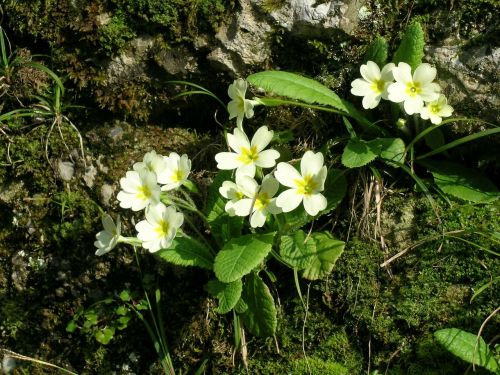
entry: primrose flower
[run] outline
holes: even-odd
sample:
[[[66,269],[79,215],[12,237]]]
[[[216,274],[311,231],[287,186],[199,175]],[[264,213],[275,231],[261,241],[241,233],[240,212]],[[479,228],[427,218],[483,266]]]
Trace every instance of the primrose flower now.
[[[256,132],[253,137],[251,143],[243,131],[238,128],[234,128],[234,134],[228,133],[227,140],[230,147],[235,152],[222,152],[215,155],[215,159],[218,163],[217,168],[225,170],[237,169],[237,173],[248,175],[252,177],[255,176],[256,166],[263,168],[270,168],[275,166],[276,160],[280,155],[278,151],[274,150],[263,150],[270,142],[273,136],[273,131],[269,131],[266,126],[262,126]]]
[[[261,227],[265,224],[267,213],[276,214],[283,212],[276,204],[276,198],[273,198],[279,188],[279,183],[272,175],[268,175],[263,178],[262,185],[259,187],[258,183],[251,177],[244,175],[241,178],[241,184],[246,198],[241,199],[234,203],[233,206],[234,211],[237,216],[245,216],[250,215],[250,223],[252,228]]]
[[[433,124],[439,124],[442,122],[442,118],[451,116],[454,108],[447,104],[447,100],[445,95],[441,94],[438,99],[429,103],[424,107],[420,113],[421,118],[426,120],[430,119]]]
[[[184,220],[184,215],[171,206],[166,206],[162,203],[157,203],[159,204],[149,206],[146,210],[146,219],[137,223],[135,227],[138,232],[137,238],[142,241],[142,246],[147,249],[152,253],[162,249],[170,247],[179,227],[181,226]]]
[[[229,120],[236,117],[237,121],[237,127],[242,130],[243,117],[250,118],[254,115],[253,107],[261,103],[257,100],[246,99],[247,82],[243,79],[239,78],[229,85],[228,90],[228,95],[232,100],[228,103],[227,108],[229,115]]]
[[[167,157],[163,157],[167,167],[157,174],[158,183],[164,185],[160,190],[165,191],[171,190],[177,188],[187,181],[187,178],[190,173],[191,169],[191,162],[186,154],[181,155],[180,157],[177,153],[173,152]]]
[[[158,154],[154,150],[145,154],[142,162],[138,162],[133,165],[133,169],[138,172],[145,169],[151,172],[154,172],[157,176],[164,171],[167,167],[166,161],[163,156]]]
[[[134,211],[138,211],[144,209],[150,204],[155,204],[159,202],[160,198],[160,188],[157,182],[155,173],[151,172],[147,169],[143,169],[138,172],[136,171],[129,171],[126,173],[126,177],[120,179],[120,183],[122,190],[118,193],[117,198],[120,202],[120,206],[123,208],[130,208]]]
[[[351,94],[358,96],[363,96],[362,104],[364,109],[372,109],[376,107],[382,98],[387,100],[388,96],[387,87],[393,82],[394,78],[391,70],[396,66],[392,63],[388,64],[383,67],[381,71],[377,64],[372,61],[368,61],[366,65],[361,65],[360,70],[363,79],[356,79],[351,84]]]
[[[231,181],[224,181],[219,189],[220,194],[225,198],[230,200],[225,204],[225,211],[231,216],[235,216],[234,204],[246,196],[243,191],[244,189],[241,179],[244,175],[236,174],[236,183]]]
[[[98,249],[97,250],[94,255],[100,256],[104,255],[110,251],[119,243],[122,238],[121,233],[121,224],[120,217],[117,218],[116,226],[112,218],[108,213],[102,219],[104,230],[97,233],[96,236],[97,241],[94,242],[94,246]]]
[[[293,210],[303,202],[305,210],[309,215],[314,216],[320,211],[325,209],[327,205],[327,200],[321,193],[324,189],[324,185],[327,175],[327,169],[324,165],[324,159],[321,152],[315,153],[311,151],[307,151],[302,158],[300,164],[300,174],[294,167],[287,163],[279,163],[275,172],[276,179],[283,185],[290,188],[282,192],[277,198],[276,203],[278,207],[282,208],[283,212],[288,212]]]
[[[392,71],[396,82],[392,83],[388,88],[388,99],[397,103],[404,102],[404,108],[406,113],[410,115],[421,112],[425,102],[431,102],[439,99],[440,86],[432,82],[435,78],[437,72],[435,68],[426,63],[422,64],[416,68],[412,76],[411,72],[411,68],[407,63],[401,62]]]

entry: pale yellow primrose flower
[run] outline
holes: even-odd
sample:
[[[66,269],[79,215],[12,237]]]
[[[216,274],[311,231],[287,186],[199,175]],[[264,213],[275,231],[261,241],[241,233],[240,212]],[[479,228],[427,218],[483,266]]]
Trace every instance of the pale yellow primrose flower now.
[[[302,201],[306,212],[313,217],[326,208],[327,204],[327,200],[321,193],[324,189],[324,185],[327,175],[327,169],[324,165],[324,159],[321,152],[315,153],[311,151],[307,151],[302,158],[300,164],[300,173],[290,164],[282,162],[278,164],[277,169],[274,174],[277,180],[283,185],[290,188],[284,191],[277,197],[276,204],[279,207],[285,212],[289,212],[295,209]]]
[[[191,162],[186,154],[181,155],[180,157],[177,153],[173,152],[167,157],[163,157],[167,167],[157,174],[158,184],[164,185],[160,190],[165,191],[171,190],[177,188],[186,182],[191,170]]]
[[[117,218],[116,226],[112,218],[108,213],[102,219],[104,230],[97,233],[96,236],[97,241],[94,242],[94,246],[98,249],[97,250],[94,255],[100,256],[104,255],[110,251],[119,243],[122,238],[121,233],[121,224],[120,217]]]
[[[228,95],[232,100],[228,103],[227,108],[229,115],[229,119],[237,118],[237,127],[242,131],[242,123],[244,117],[249,118],[253,117],[254,113],[253,107],[260,104],[258,100],[254,100],[246,99],[247,82],[243,79],[239,78],[229,85],[228,90]]]
[[[278,151],[274,150],[263,150],[270,142],[273,136],[273,131],[269,131],[266,126],[262,126],[256,132],[253,137],[251,143],[243,131],[237,128],[234,129],[234,134],[228,133],[227,138],[228,145],[235,152],[222,152],[215,155],[215,159],[218,163],[217,168],[224,170],[228,170],[237,169],[237,174],[243,174],[254,178],[256,170],[256,166],[263,168],[271,168],[275,166],[276,160],[280,155]]]
[[[184,220],[184,215],[171,206],[166,206],[162,203],[157,203],[159,204],[149,206],[146,210],[146,219],[137,223],[135,227],[138,232],[137,238],[142,241],[142,246],[147,249],[152,253],[161,249],[165,249],[170,247],[179,227],[181,226]]]
[[[363,96],[362,104],[364,109],[372,109],[376,107],[382,98],[387,100],[388,96],[387,87],[393,82],[394,78],[391,70],[396,66],[392,63],[388,64],[383,67],[381,71],[377,64],[372,61],[368,61],[367,64],[360,67],[360,72],[363,78],[354,80],[351,84],[351,94],[358,96]]]
[[[145,169],[151,172],[154,172],[157,176],[164,171],[167,167],[166,161],[163,156],[158,154],[154,150],[145,154],[142,162],[138,162],[133,165],[133,169],[138,172],[143,169]]]
[[[225,211],[231,216],[235,216],[234,204],[246,196],[243,191],[245,189],[243,188],[241,178],[244,175],[236,174],[236,183],[231,181],[224,181],[219,189],[220,194],[225,198],[230,200],[225,204]]]
[[[277,214],[282,212],[281,208],[277,207],[276,202],[276,198],[273,198],[279,188],[279,183],[272,175],[268,175],[263,178],[261,187],[252,177],[244,175],[240,177],[241,179],[241,184],[245,198],[239,200],[232,205],[234,212],[237,216],[246,216],[250,215],[250,224],[252,228],[261,227],[265,224],[266,217],[269,213],[273,214]]]
[[[126,176],[120,179],[120,183],[122,190],[118,193],[117,198],[120,202],[120,207],[125,208],[130,208],[134,211],[138,211],[144,209],[149,205],[158,203],[160,200],[160,188],[157,183],[156,174],[146,169],[143,169],[139,171],[127,171]]]
[[[421,112],[425,102],[431,102],[439,99],[440,86],[432,81],[435,79],[437,72],[435,68],[426,63],[422,64],[416,68],[412,76],[411,72],[411,68],[407,63],[401,62],[392,71],[396,82],[391,84],[388,88],[388,99],[397,103],[404,102],[404,108],[406,113],[410,115]]]
[[[447,104],[447,99],[445,95],[441,94],[438,99],[429,103],[424,107],[420,113],[421,118],[426,120],[430,119],[432,123],[437,125],[441,123],[443,117],[448,117],[452,115],[454,108]]]

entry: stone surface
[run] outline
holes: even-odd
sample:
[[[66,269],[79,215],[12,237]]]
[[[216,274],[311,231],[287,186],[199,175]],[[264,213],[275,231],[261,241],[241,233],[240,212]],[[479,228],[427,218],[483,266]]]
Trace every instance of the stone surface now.
[[[268,40],[269,35],[272,30],[271,26],[266,20],[264,16],[255,11],[250,0],[240,0],[241,9],[228,25],[223,25],[215,36],[220,45],[211,52],[207,57],[215,68],[227,71],[234,76],[242,74],[248,67],[262,64],[269,58],[271,53],[270,44]]]
[[[460,46],[459,41],[449,39],[440,45],[426,47],[427,61],[436,66],[438,70],[438,80],[448,98],[450,103],[456,110],[455,115],[462,115],[478,117],[491,122],[498,122],[500,101],[498,95],[500,88],[498,65],[500,65],[500,48],[486,45],[481,45],[466,47]]]
[[[197,61],[194,55],[184,46],[179,46],[172,48],[163,48],[158,50],[154,55],[154,59],[157,64],[169,74],[174,76],[183,77],[188,73],[192,73],[197,71]]]
[[[145,74],[145,66],[144,61],[148,59],[151,49],[154,44],[154,38],[149,35],[143,35],[131,40],[128,45],[121,54],[113,58],[109,63],[107,70],[107,84],[114,84],[122,81],[141,76]]]
[[[320,3],[316,0],[288,0],[281,6],[270,12],[270,16],[276,25],[286,29],[294,34],[305,37],[319,37],[324,36],[329,33],[341,31],[351,35],[357,24],[359,11],[366,1],[364,0],[339,0]],[[265,10],[265,0],[252,0],[252,3]]]

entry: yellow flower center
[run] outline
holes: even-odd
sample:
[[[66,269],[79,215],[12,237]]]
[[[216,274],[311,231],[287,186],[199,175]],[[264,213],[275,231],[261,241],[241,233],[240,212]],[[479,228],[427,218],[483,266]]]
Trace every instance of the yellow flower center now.
[[[440,112],[441,108],[439,104],[431,104],[429,107],[429,111],[434,114],[438,114]]]
[[[179,169],[178,169],[174,171],[174,172],[171,176],[171,180],[174,182],[179,182],[183,181],[184,177],[184,176],[183,172]]]
[[[240,192],[242,191],[237,191],[235,194],[235,199],[240,200],[244,197],[244,193]]]
[[[406,94],[412,97],[414,97],[420,94],[422,90],[419,82],[411,82],[407,84],[406,90]]]
[[[259,155],[256,146],[252,146],[250,149],[243,147],[241,149],[241,153],[238,158],[238,161],[242,162],[244,164],[248,164],[246,165],[253,163],[258,160]]]
[[[378,93],[382,93],[384,90],[385,86],[385,82],[381,79],[379,80],[377,80],[372,83],[371,88],[374,92]]]
[[[137,198],[140,199],[148,199],[150,198],[152,194],[151,191],[148,186],[144,185],[143,185],[141,186],[140,186],[136,195]]]
[[[307,196],[313,194],[317,187],[318,187],[318,183],[314,180],[312,176],[308,175],[306,175],[302,180],[298,179],[294,180],[294,182],[297,188],[297,192],[298,194]]]
[[[158,237],[163,237],[167,235],[170,228],[170,224],[166,221],[164,220],[160,220],[162,221],[158,222],[158,226],[155,229],[155,231],[158,235]]]
[[[271,199],[270,198],[267,192],[261,192],[257,197],[254,205],[257,210],[261,211],[266,208],[269,204]]]

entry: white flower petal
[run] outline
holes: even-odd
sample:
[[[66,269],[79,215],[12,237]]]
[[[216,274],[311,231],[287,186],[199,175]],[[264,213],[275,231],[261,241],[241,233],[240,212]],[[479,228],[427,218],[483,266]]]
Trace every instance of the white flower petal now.
[[[266,215],[262,212],[259,210],[257,210],[253,212],[250,218],[250,224],[252,228],[262,227],[265,224],[266,220]]]
[[[387,89],[388,95],[388,99],[393,102],[398,103],[403,102],[406,98],[407,96],[405,92],[406,91],[406,87],[404,84],[397,82],[390,84]]]
[[[374,92],[370,93],[365,96],[364,97],[362,101],[362,105],[364,109],[372,109],[376,107],[377,107],[380,102],[382,96],[381,94],[373,93]]]
[[[278,163],[276,171],[274,173],[276,179],[283,185],[288,187],[295,188],[296,186],[295,181],[303,179],[298,171],[294,167],[287,163],[281,162]]]
[[[405,101],[404,102],[404,106],[405,112],[409,115],[415,114],[416,113],[420,113],[422,109],[424,104],[422,99],[418,96],[414,96],[416,97],[407,97]]]
[[[237,185],[234,182],[230,181],[224,181],[219,189],[219,192],[224,198],[229,199],[235,199],[236,196],[238,191]]]
[[[267,175],[263,178],[261,187],[260,191],[263,192],[267,193],[269,197],[273,197],[275,195],[279,188],[279,183],[271,174]]]
[[[382,69],[381,74],[381,79],[385,81],[385,82],[389,82],[394,80],[393,72],[392,72],[395,67],[395,64],[393,63],[388,63],[390,64],[386,64]]]
[[[271,168],[275,166],[276,164],[276,159],[280,158],[280,154],[278,151],[271,149],[268,150],[260,151],[258,159],[255,162],[256,165],[262,168]]]
[[[301,160],[300,165],[301,173],[302,177],[310,176],[314,176],[320,171],[323,166],[324,162],[324,158],[321,152],[316,153],[316,154],[312,151],[307,151],[303,156]]]
[[[363,96],[367,93],[371,91],[371,84],[368,82],[364,80],[360,79],[355,79],[351,84],[351,93],[354,95],[359,96]]]
[[[240,182],[238,183],[241,188],[243,193],[249,198],[253,198],[259,190],[259,186],[257,182],[251,177],[246,175],[242,175],[240,179]]]
[[[325,197],[321,194],[314,194],[310,195],[304,196],[303,203],[304,203],[304,207],[306,211],[309,215],[313,216],[317,215],[319,211],[321,211],[325,209],[327,205],[327,201]]]
[[[252,206],[253,200],[254,199],[244,198],[234,203],[232,207],[235,215],[244,217],[249,215],[251,210],[253,210]]]
[[[430,83],[435,79],[437,72],[436,68],[432,67],[431,65],[427,63],[423,63],[417,67],[413,75],[413,79],[415,82],[419,82],[423,85]]]
[[[237,168],[236,172],[236,175],[245,175],[253,178],[255,175],[256,171],[256,167],[254,163],[250,163],[252,164],[242,165],[241,165]]]
[[[237,128],[235,128],[233,132],[235,134],[228,133],[227,135],[227,139],[229,147],[235,151],[235,152],[240,153],[242,148],[250,149],[250,142],[247,137],[245,133],[241,130]]]
[[[264,148],[266,148],[272,139],[273,137],[274,132],[268,130],[267,126],[261,126],[256,132],[253,137],[251,142],[251,146],[255,146],[257,148],[257,152],[261,152]]]
[[[112,218],[109,214],[106,214],[102,219],[102,224],[106,232],[113,233],[116,229],[115,223],[114,222]]]
[[[407,63],[401,62],[400,62],[397,67],[393,68],[392,72],[395,80],[400,83],[401,83],[405,86],[409,83],[413,82],[413,80],[411,72],[411,68]]]
[[[366,65],[361,65],[360,70],[360,72],[362,76],[366,81],[370,82],[374,82],[380,79],[381,78],[381,74],[380,69],[377,64],[372,61],[368,61]]]
[[[215,159],[217,162],[217,168],[220,169],[225,170],[229,170],[237,168],[242,164],[238,159],[238,154],[227,152],[222,152],[215,155]]]
[[[276,205],[281,208],[283,212],[289,212],[293,210],[299,206],[303,199],[303,195],[298,194],[296,189],[290,189],[282,192],[276,199]]]

